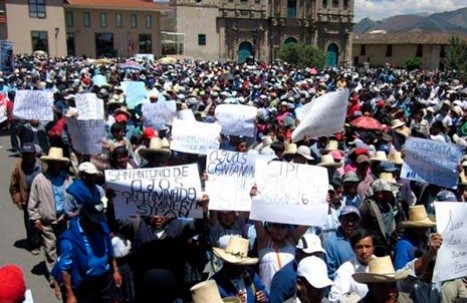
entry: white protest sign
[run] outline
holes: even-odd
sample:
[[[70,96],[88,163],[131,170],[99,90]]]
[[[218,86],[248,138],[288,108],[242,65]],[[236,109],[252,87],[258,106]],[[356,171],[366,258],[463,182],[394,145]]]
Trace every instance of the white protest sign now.
[[[115,211],[115,215],[117,219],[123,218],[137,214],[146,216],[153,215],[162,215],[176,217],[185,217],[202,218],[203,214],[202,208],[196,202],[202,197],[198,166],[194,164],[187,165],[141,169],[117,170],[105,170],[106,186],[114,191],[116,195],[113,200]]]
[[[456,202],[435,202],[435,210],[436,214],[437,230],[443,237],[443,243],[441,247],[438,251],[433,276],[433,282],[440,282],[450,280],[467,276],[467,204]]]
[[[306,109],[308,112],[297,127],[292,134],[292,141],[295,142],[302,140],[307,135],[314,137],[327,136],[334,134],[343,130],[347,108],[349,95],[349,90],[340,90],[338,91],[329,93],[315,99],[308,105]]]
[[[7,120],[7,105],[6,107],[7,102],[7,98],[6,93],[0,93],[0,123],[2,123]]]
[[[206,191],[210,198],[209,209],[226,211],[230,210],[237,211],[250,211],[251,203],[250,191],[254,184],[254,176],[256,157],[256,153],[242,153],[223,150],[213,150],[208,152],[206,162],[206,170],[209,177],[206,183]]]
[[[126,98],[126,102],[129,109],[132,109],[138,105],[147,101],[145,83],[141,81],[122,81],[121,86],[124,92]]]
[[[94,76],[93,77],[92,79],[93,85],[101,87],[102,86],[108,85],[107,79],[106,76],[99,74],[98,74]]]
[[[76,107],[79,111],[78,119],[83,120],[96,119],[104,119],[104,107],[103,100],[99,98],[93,93],[84,93],[80,94],[75,94],[75,103]]]
[[[185,109],[177,111],[177,118],[181,120],[192,121],[196,121],[195,117],[192,110],[190,109]]]
[[[173,118],[176,117],[176,105],[175,101],[158,101],[154,103],[147,103],[143,104],[142,108],[143,118],[144,116],[143,122],[145,127],[151,127],[157,130],[165,129],[167,128],[167,124],[171,123]]]
[[[68,131],[70,135],[72,145],[74,149],[78,152],[82,154],[89,155],[96,155],[102,153],[102,143],[106,137],[105,121],[103,119],[97,120],[80,120],[73,118],[66,118],[66,122]]]
[[[458,180],[458,166],[463,153],[463,148],[459,145],[443,143],[438,141],[410,137],[406,142],[403,148],[405,157],[400,176],[402,178],[424,182],[450,188],[456,187]]]
[[[252,106],[241,105],[227,104],[221,104],[216,107],[215,112],[215,116],[218,122],[222,127],[221,133],[225,135],[230,135],[251,137],[255,137],[255,121],[257,114],[257,108]]]
[[[256,161],[255,174],[255,181],[257,188],[257,194],[252,200],[252,205],[250,215],[250,219],[263,221],[312,226],[321,226],[325,224],[329,207],[326,202],[326,198],[328,190],[328,174],[326,169],[321,167],[301,164],[297,164],[277,161]]]
[[[308,102],[308,103],[296,108],[295,111],[296,118],[301,121],[303,121],[306,117],[310,111],[312,107],[313,101],[312,102]]]
[[[176,151],[188,153],[206,155],[209,150],[215,149],[219,149],[220,143],[219,141],[220,137],[221,126],[216,123],[212,124],[195,121],[187,121],[176,119],[174,118],[172,128],[172,136],[171,149]]]
[[[53,94],[51,91],[31,90],[20,90],[16,92],[14,104],[13,115],[17,118],[27,120],[32,120],[53,121]]]

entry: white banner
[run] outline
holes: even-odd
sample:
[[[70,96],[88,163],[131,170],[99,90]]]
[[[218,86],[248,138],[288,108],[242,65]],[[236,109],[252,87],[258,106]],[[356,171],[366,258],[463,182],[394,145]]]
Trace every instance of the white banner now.
[[[328,191],[328,174],[326,169],[321,167],[308,165],[274,161],[256,161],[255,176],[255,181],[257,188],[257,194],[252,200],[252,205],[249,219],[280,223],[313,226],[320,226],[325,225],[329,206],[326,202],[326,198]]]
[[[209,209],[226,211],[230,210],[239,211],[250,211],[251,207],[251,202],[250,191],[254,184],[254,174],[255,170],[256,154],[252,153],[242,153],[223,150],[214,150],[208,152],[207,157],[206,170],[209,177],[206,183],[206,191],[210,198]]]
[[[184,110],[177,111],[177,118],[181,120],[192,121],[196,121],[195,117],[192,110],[190,109],[182,109]]]
[[[52,121],[54,116],[53,113],[53,94],[51,91],[33,90],[18,90],[15,96],[13,113],[14,117],[21,119],[29,120]]]
[[[102,144],[106,137],[105,121],[103,119],[97,120],[80,120],[73,118],[66,118],[66,122],[68,131],[70,136],[73,149],[82,154],[89,155],[96,155],[102,153]]]
[[[147,103],[143,104],[142,108],[143,118],[143,122],[144,126],[153,128],[157,130],[167,129],[166,125],[171,123],[173,118],[177,116],[176,109],[176,105],[175,101],[158,101],[154,103]]]
[[[203,211],[196,201],[202,197],[198,166],[195,164],[177,166],[141,169],[119,170],[105,170],[106,186],[114,191],[116,195],[113,199],[115,210],[115,214],[117,219],[123,218],[137,214],[146,216],[153,215],[162,215],[176,217],[184,217],[203,218]]]
[[[220,143],[220,136],[221,126],[216,123],[206,123],[195,121],[186,121],[177,119],[173,119],[171,149],[177,151],[186,153],[206,155],[209,150],[215,149],[219,149]]]
[[[467,204],[458,202],[435,202],[436,219],[437,225],[437,230],[443,237],[443,243],[437,254],[436,262],[433,275],[433,282],[440,282],[460,278],[467,276]]]
[[[308,112],[297,127],[292,134],[292,141],[295,142],[302,140],[306,135],[314,137],[328,136],[339,132],[343,130],[348,103],[349,94],[349,90],[340,90],[338,91],[329,93],[315,99],[311,103],[311,105],[307,105],[306,109]]]
[[[83,93],[75,95],[75,103],[76,107],[79,111],[78,119],[82,120],[86,120],[95,119],[95,120],[104,119],[104,107],[103,100],[99,98],[93,93]]]
[[[310,112],[312,107],[313,101],[310,102],[297,108],[296,107],[295,112],[296,117],[299,121],[303,121],[307,116]]]
[[[226,104],[221,104],[216,107],[215,112],[215,116],[218,122],[222,127],[221,133],[225,135],[230,135],[251,137],[255,137],[255,121],[257,114],[257,108],[253,106],[242,105]]]

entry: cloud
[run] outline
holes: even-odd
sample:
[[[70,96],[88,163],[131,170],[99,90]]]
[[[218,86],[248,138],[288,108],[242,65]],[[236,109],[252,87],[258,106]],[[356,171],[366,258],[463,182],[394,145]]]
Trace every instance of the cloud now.
[[[369,17],[374,20],[380,20],[391,16],[403,14],[411,14],[426,13],[430,14],[439,12],[455,10],[466,6],[465,0],[445,0],[441,1],[437,0],[355,0],[355,23],[365,17]]]

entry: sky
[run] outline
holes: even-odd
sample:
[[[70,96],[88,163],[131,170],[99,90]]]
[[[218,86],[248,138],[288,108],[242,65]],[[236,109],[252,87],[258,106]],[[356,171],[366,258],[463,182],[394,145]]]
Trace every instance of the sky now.
[[[465,7],[467,7],[467,0],[391,0],[355,0],[355,22],[359,22],[363,17],[369,17],[373,20],[380,20],[391,16],[403,14],[412,14],[425,13],[429,14],[446,11],[450,11]]]

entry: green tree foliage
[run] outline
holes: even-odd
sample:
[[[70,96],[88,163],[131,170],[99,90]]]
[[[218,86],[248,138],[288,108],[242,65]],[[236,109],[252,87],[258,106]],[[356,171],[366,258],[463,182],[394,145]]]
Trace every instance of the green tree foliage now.
[[[420,58],[416,57],[411,57],[413,58],[408,58],[408,59],[404,61],[404,68],[410,71],[421,68],[422,62]]]
[[[315,67],[319,69],[323,68],[325,63],[326,55],[324,52],[317,48],[312,45],[306,44],[302,42],[295,43],[287,43],[281,46],[280,50],[278,55],[280,59],[285,61],[290,64],[294,65],[298,67]]]
[[[450,70],[454,70],[458,72],[459,76],[463,78],[467,78],[467,41],[460,39],[457,35],[453,35],[450,40],[450,44],[444,61],[446,69]]]

